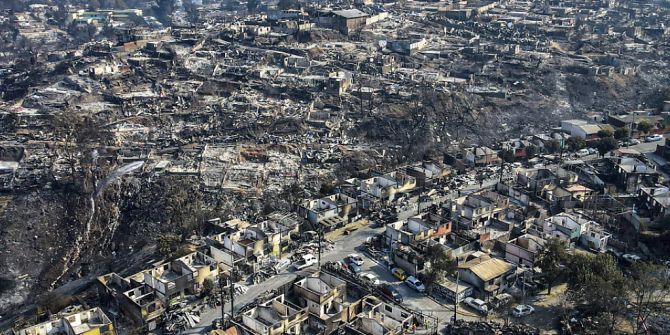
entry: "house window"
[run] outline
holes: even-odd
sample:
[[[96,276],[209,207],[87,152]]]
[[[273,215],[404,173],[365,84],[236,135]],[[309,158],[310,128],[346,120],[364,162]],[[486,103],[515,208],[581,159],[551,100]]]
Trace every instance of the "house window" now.
[[[393,308],[389,305],[385,305],[385,309],[386,311],[391,313],[393,312]]]
[[[594,237],[595,239],[596,234],[595,233],[591,233],[591,237]]]

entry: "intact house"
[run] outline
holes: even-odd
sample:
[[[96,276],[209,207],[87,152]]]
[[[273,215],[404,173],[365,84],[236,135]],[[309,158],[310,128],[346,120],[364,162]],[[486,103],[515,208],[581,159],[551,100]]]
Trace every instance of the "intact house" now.
[[[305,334],[304,330],[307,326],[308,313],[307,308],[301,308],[292,304],[284,299],[284,294],[277,296],[250,309],[242,314],[241,322],[235,324],[242,329],[244,334],[265,335],[280,335],[289,334],[294,335]]]
[[[399,335],[408,333],[411,329],[411,325],[417,321],[415,317],[412,313],[397,305],[383,302],[379,298],[372,296],[365,296],[361,302],[361,311],[353,321],[343,326],[340,334],[357,335]]]
[[[306,201],[301,204],[298,210],[300,215],[314,225],[318,225],[326,227],[330,230],[340,227],[350,222],[357,209],[357,200],[342,193],[339,193],[318,199]]]
[[[566,133],[570,134],[572,136],[579,137],[588,141],[598,139],[598,131],[605,129],[614,131],[610,125],[594,124],[584,120],[565,120],[561,122],[561,130]]]
[[[487,300],[491,297],[495,296],[502,292],[506,288],[507,284],[505,278],[515,272],[516,266],[504,260],[496,258],[492,258],[486,254],[479,257],[458,265],[458,269],[459,279],[471,285],[475,291],[476,295]]]
[[[538,255],[544,247],[546,240],[537,236],[529,234],[524,234],[505,243],[505,259],[511,263],[524,265],[533,268]]]
[[[642,187],[638,192],[638,199],[641,203],[643,208],[647,210],[649,215],[647,216],[654,218],[663,217],[670,214],[670,188],[664,186],[660,187]]]
[[[473,293],[473,287],[470,285],[462,281],[457,282],[451,278],[445,278],[441,281],[437,282],[432,285],[431,294],[435,297],[441,298],[445,298],[453,302],[460,303],[467,297],[471,296]]]
[[[299,305],[307,308],[309,315],[309,323],[310,329],[319,329],[326,334],[332,333],[338,327],[343,323],[349,322],[355,316],[358,306],[356,302],[348,299],[346,282],[339,278],[330,274],[322,272],[317,272],[294,283],[293,288],[294,294],[299,301]]]
[[[58,334],[71,335],[115,335],[116,333],[113,324],[106,314],[101,309],[96,307],[91,309],[66,315],[60,318],[49,321],[13,332],[17,335],[54,335]]]
[[[162,320],[162,316],[166,309],[166,304],[159,296],[153,288],[142,282],[143,276],[138,274],[124,278],[114,273],[110,273],[97,278],[98,294],[101,300],[118,310],[136,325],[148,331],[155,330]]]
[[[540,223],[536,229],[538,231],[543,234],[546,238],[556,238],[566,243],[568,246],[577,242],[578,242],[582,233],[588,230],[589,223],[590,221],[579,216],[573,213],[569,213],[563,212],[547,218]]]

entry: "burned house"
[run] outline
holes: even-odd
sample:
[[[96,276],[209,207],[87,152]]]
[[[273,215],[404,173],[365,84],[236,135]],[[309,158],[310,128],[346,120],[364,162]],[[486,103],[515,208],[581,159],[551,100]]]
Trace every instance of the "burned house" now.
[[[308,312],[307,308],[301,308],[292,304],[284,299],[284,295],[279,295],[269,300],[259,304],[251,309],[243,313],[241,318],[241,322],[236,323],[241,330],[243,334],[256,335],[271,335],[290,334],[295,335],[304,334],[307,326]]]
[[[97,278],[98,294],[103,302],[118,309],[126,318],[135,324],[149,331],[156,329],[161,322],[167,305],[154,289],[148,285],[142,282],[142,277],[136,275],[124,278],[115,273],[111,273]]]
[[[98,307],[92,309],[70,314],[64,315],[60,318],[55,319],[26,328],[15,331],[14,334],[19,335],[44,335],[53,334],[76,335],[90,335],[94,334],[107,335],[116,335],[113,323],[105,313]]]
[[[356,214],[357,202],[355,198],[352,198],[342,193],[338,193],[329,196],[314,200],[307,201],[302,203],[298,211],[301,216],[305,218],[314,225],[321,225],[331,230],[350,222],[351,218]]]
[[[323,272],[318,272],[293,283],[294,292],[301,306],[305,306],[309,313],[309,324],[311,329],[321,329],[325,334],[329,334],[336,330],[341,324],[346,323],[355,317],[359,306],[358,301],[350,299],[347,292],[347,282],[331,274]]]
[[[377,298],[372,296],[367,296],[362,299],[361,306],[362,310],[353,321],[345,325],[341,328],[344,334],[351,335],[399,335],[404,334],[411,329],[411,325],[415,322],[415,318],[413,314],[399,306],[383,302]]]

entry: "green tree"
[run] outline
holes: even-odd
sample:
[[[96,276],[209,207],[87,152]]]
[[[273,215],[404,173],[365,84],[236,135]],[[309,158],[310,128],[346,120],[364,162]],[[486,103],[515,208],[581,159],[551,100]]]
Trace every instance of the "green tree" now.
[[[613,133],[614,138],[619,140],[628,138],[629,136],[629,129],[627,128],[618,128],[614,131],[614,135]]]
[[[644,326],[650,318],[659,316],[663,313],[667,312],[664,305],[665,301],[670,297],[670,278],[667,274],[667,270],[664,266],[646,262],[634,264],[632,271],[632,276],[634,280],[630,286],[630,290],[632,298],[632,302],[635,307],[634,316],[635,314],[634,327],[634,333],[638,333]]]
[[[652,129],[653,125],[647,121],[640,121],[637,126],[637,130],[644,134],[648,133],[651,129]]]
[[[618,148],[618,142],[612,137],[606,137],[601,139],[597,142],[596,147],[601,156],[603,156],[608,152],[610,151]]]
[[[599,254],[595,255],[578,253],[572,256],[568,262],[568,284],[569,296],[573,303],[583,305],[591,313],[607,324],[605,326],[607,332],[611,334],[620,318],[626,310],[626,301],[628,297],[628,280],[624,277],[615,259],[608,254]]]
[[[567,259],[566,247],[565,243],[557,238],[552,238],[547,241],[539,255],[538,260],[538,265],[542,271],[548,283],[548,294],[551,294],[552,286],[560,279],[564,272],[562,267]]]
[[[208,278],[203,281],[201,293],[201,297],[205,297],[210,296],[213,294],[214,290],[214,283],[212,279]]]
[[[552,154],[555,153],[560,152],[561,146],[560,142],[557,140],[553,139],[548,141],[545,143],[545,148],[547,152]]]
[[[600,129],[597,134],[599,138],[613,137],[613,132],[609,129]]]
[[[427,290],[434,284],[443,280],[446,273],[447,274],[452,274],[456,269],[456,262],[448,255],[443,247],[437,243],[427,248],[425,261],[430,265],[425,274],[424,280]]]
[[[537,156],[539,150],[538,149],[536,146],[531,144],[532,145],[529,145],[525,148],[526,152],[526,157],[527,159],[531,159]]]
[[[580,137],[576,136],[570,136],[566,141],[566,143],[568,147],[571,151],[576,151],[581,149],[585,147],[586,143],[584,139]]]
[[[503,160],[504,161],[508,163],[513,163],[514,161],[514,151],[511,149],[504,149],[499,152],[499,155]]]

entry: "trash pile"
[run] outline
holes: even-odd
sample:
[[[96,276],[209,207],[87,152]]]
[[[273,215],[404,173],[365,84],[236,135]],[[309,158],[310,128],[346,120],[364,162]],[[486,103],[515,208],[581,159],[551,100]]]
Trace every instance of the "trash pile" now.
[[[457,320],[455,324],[448,324],[446,334],[465,335],[475,334],[482,335],[492,334],[517,335],[532,335],[540,333],[538,329],[524,324],[510,324],[506,325],[494,322],[469,322],[462,320]]]

